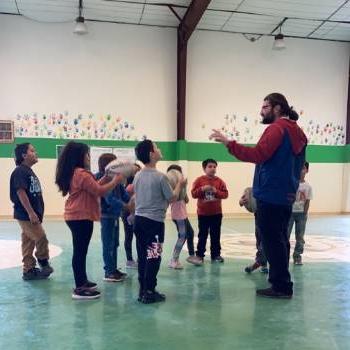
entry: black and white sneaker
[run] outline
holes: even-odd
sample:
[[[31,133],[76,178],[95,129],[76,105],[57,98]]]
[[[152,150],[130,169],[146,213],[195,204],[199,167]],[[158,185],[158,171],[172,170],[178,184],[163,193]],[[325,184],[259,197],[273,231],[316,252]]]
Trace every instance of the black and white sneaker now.
[[[224,258],[220,256],[218,256],[216,257],[211,259],[212,263],[224,263]]]
[[[124,281],[124,279],[121,275],[116,272],[112,274],[105,274],[104,281],[111,282],[120,282]]]
[[[47,275],[47,276],[51,275],[54,271],[54,270],[50,264],[48,264],[44,266],[41,266],[41,271],[42,273]]]
[[[268,298],[285,299],[290,299],[293,297],[293,293],[292,291],[287,293],[288,292],[280,292],[275,290],[271,287],[269,288],[256,290],[256,294],[259,296]]]
[[[93,291],[95,291],[97,288],[97,284],[88,280],[83,286],[84,288],[89,289]]]
[[[124,279],[127,278],[128,274],[121,271],[117,269],[116,269],[115,273]]]
[[[45,273],[41,270],[37,268],[32,268],[32,269],[26,272],[23,272],[22,279],[27,281],[28,280],[40,280],[47,279],[49,275]]]
[[[80,288],[76,288],[73,290],[72,299],[79,300],[91,300],[100,298],[101,294],[100,292],[96,290],[92,290],[84,287],[78,287]]]
[[[166,300],[166,296],[164,294],[160,293],[157,291],[145,291],[138,299],[138,301],[144,304],[148,304],[160,302],[164,302]]]
[[[251,273],[257,269],[261,266],[258,262],[254,262],[253,264],[247,266],[244,271],[247,273]]]

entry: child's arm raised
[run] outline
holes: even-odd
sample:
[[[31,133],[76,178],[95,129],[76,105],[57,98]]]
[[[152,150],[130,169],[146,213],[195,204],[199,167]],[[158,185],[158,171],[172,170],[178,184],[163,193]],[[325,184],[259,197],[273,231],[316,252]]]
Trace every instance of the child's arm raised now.
[[[120,174],[116,174],[108,183],[101,185],[95,179],[92,174],[88,173],[84,174],[81,174],[81,182],[80,187],[90,193],[98,197],[101,197],[108,193],[111,190],[118,184],[122,182],[123,178],[124,177]]]
[[[177,201],[179,197],[180,191],[181,191],[183,187],[185,187],[187,183],[187,179],[182,178],[180,181],[179,180],[173,191],[173,195],[169,201],[171,203]]]

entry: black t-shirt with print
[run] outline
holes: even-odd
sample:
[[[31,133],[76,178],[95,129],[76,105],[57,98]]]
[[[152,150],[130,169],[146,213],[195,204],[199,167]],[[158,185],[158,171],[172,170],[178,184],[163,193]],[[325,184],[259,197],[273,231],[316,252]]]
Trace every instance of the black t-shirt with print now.
[[[30,203],[33,209],[42,222],[44,211],[44,204],[42,195],[41,186],[38,178],[35,174],[31,168],[25,165],[20,165],[15,168],[11,175],[10,182],[10,196],[11,200],[14,204],[14,218],[20,220],[29,221],[29,217],[27,212],[21,203],[19,198],[17,194],[17,190],[21,189],[25,190],[28,197]]]

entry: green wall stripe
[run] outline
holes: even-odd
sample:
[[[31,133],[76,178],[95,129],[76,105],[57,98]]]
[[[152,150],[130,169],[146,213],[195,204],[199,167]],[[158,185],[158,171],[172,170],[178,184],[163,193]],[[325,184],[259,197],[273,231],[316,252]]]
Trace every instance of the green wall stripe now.
[[[226,149],[222,144],[215,143],[187,142],[187,141],[162,142],[156,142],[162,151],[164,160],[173,161],[180,160],[197,161],[201,161],[206,158],[214,158],[218,161],[223,162],[238,162],[238,160],[229,154]],[[13,144],[0,144],[0,158],[12,158],[14,148],[16,143],[31,142],[36,148],[40,158],[52,159],[56,158],[56,146],[63,145],[70,140],[46,138],[17,138]],[[340,146],[309,145],[307,149],[307,160],[314,163],[343,163],[350,162],[350,145]],[[91,140],[78,140],[84,142],[91,146],[108,147],[134,147],[138,141]]]

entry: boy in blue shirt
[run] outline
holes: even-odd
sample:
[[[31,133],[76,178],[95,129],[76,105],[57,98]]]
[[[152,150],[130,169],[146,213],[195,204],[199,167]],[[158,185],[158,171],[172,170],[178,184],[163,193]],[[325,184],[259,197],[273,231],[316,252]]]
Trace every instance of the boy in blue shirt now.
[[[117,250],[119,246],[119,218],[121,215],[122,210],[129,201],[129,195],[122,184],[119,184],[105,196],[101,198],[101,236],[103,252],[103,256],[105,275],[104,280],[108,282],[120,282],[124,280],[127,275],[117,269]],[[116,155],[109,153],[105,153],[100,156],[98,161],[99,171],[96,175],[97,180],[101,178],[105,175],[105,168],[110,162],[116,159]]]

